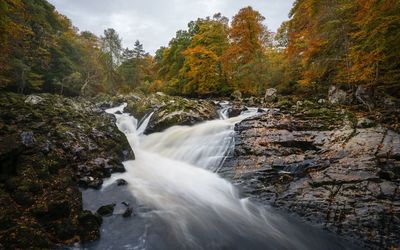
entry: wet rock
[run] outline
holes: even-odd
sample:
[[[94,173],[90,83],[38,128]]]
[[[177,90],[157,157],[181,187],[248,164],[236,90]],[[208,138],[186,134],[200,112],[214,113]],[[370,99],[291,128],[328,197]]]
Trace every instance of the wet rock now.
[[[102,223],[102,219],[100,215],[96,215],[86,209],[79,214],[78,219],[79,226],[80,230],[79,234],[83,242],[91,241],[99,238],[100,234],[100,227]]]
[[[1,220],[8,229],[0,230],[0,244],[6,243],[5,239],[11,240],[4,245],[8,249],[45,248],[54,248],[55,244],[70,244],[71,238],[79,241],[94,240],[99,237],[99,225],[90,230],[84,229],[77,219],[82,211],[82,198],[76,183],[84,187],[95,188],[100,188],[104,177],[116,171],[121,172],[123,168],[121,162],[133,156],[127,139],[117,128],[113,116],[104,113],[101,107],[112,107],[118,101],[120,97],[72,98],[66,98],[58,95],[40,94],[33,96],[26,96],[2,91],[0,95],[0,207],[1,214],[0,218],[7,215],[8,220]],[[42,239],[47,247],[41,247],[28,239]],[[15,235],[21,235],[21,240],[16,239]],[[95,161],[99,158],[106,159],[103,161]],[[32,243],[26,248],[26,242]],[[10,229],[7,225],[13,225]]]
[[[127,207],[123,214],[123,217],[126,218],[131,216],[133,212],[133,208],[129,207]]]
[[[239,106],[235,105],[231,107],[228,110],[228,116],[231,117],[235,117],[240,115],[244,108],[243,106]]]
[[[117,186],[122,186],[127,185],[127,182],[123,179],[118,179],[116,180]]]
[[[147,134],[161,131],[169,127],[176,125],[193,125],[199,122],[213,119],[218,118],[218,114],[216,108],[211,102],[207,101],[190,100],[183,98],[176,98],[175,102],[171,103],[167,105],[165,103],[156,109],[151,118],[145,132]],[[168,102],[168,99],[164,100]]]
[[[85,176],[81,178],[80,178],[78,183],[81,187],[88,188],[100,189],[103,183],[103,180],[101,179],[96,178],[89,176]]]
[[[108,204],[110,205],[105,205],[100,207],[97,211],[98,214],[102,216],[111,216],[113,214],[114,208],[116,204]]]
[[[400,197],[398,190],[400,174],[400,134],[383,127],[367,125],[349,126],[349,121],[355,120],[354,114],[334,108],[329,109],[304,102],[304,106],[296,112],[292,112],[296,107],[277,113],[269,112],[241,122],[235,126],[236,135],[234,157],[228,158],[219,173],[227,178],[232,178],[233,182],[243,187],[243,192],[259,202],[265,202],[281,209],[288,210],[297,214],[309,222],[323,224],[330,230],[344,236],[362,240],[372,248],[391,248],[399,242],[400,235],[396,233],[400,230],[399,224],[388,218],[397,218],[400,210]]]

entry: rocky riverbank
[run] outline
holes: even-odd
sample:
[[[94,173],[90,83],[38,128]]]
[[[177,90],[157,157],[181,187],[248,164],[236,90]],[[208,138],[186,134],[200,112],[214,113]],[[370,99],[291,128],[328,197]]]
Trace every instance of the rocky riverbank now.
[[[150,122],[151,132],[158,131],[175,124],[190,124],[207,119],[212,119],[217,115],[214,106],[205,101],[197,101],[157,94],[148,96],[139,95],[121,96],[99,96],[95,98],[67,98],[55,95],[43,94],[27,96],[1,92],[0,97],[0,241],[0,249],[53,248],[56,244],[65,245],[94,240],[100,237],[99,229],[102,222],[101,216],[82,209],[82,197],[79,187],[99,189],[105,177],[109,177],[112,173],[125,171],[121,161],[135,158],[125,137],[115,125],[115,117],[104,112],[105,109],[125,102],[129,103],[127,109],[139,119],[149,112],[154,111],[154,119]]]
[[[236,125],[235,152],[225,163],[221,170],[221,174],[233,179],[243,190],[245,194],[260,202],[271,204],[281,209],[295,213],[311,223],[323,225],[329,230],[349,238],[362,240],[369,248],[397,249],[400,245],[400,135],[389,126],[367,117],[368,113],[351,111],[345,108],[329,105],[324,102],[302,102],[295,104],[283,100],[270,105],[281,109],[280,111],[272,110],[253,118],[247,119]]]

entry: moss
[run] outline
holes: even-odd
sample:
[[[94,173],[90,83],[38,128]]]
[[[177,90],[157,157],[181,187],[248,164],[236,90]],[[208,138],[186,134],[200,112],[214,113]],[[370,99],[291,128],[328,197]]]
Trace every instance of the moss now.
[[[33,225],[31,226],[27,225],[27,226],[18,227],[14,227],[6,231],[4,236],[5,236],[2,240],[3,246],[7,249],[14,249],[18,248],[27,249],[47,249],[51,247],[45,233],[41,230]]]

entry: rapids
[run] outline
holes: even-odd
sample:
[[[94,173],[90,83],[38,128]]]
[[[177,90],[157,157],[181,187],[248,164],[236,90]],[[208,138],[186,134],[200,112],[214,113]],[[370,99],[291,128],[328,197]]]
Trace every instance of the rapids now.
[[[118,127],[126,136],[135,154],[135,160],[123,162],[127,172],[114,175],[105,182],[100,192],[92,191],[84,191],[84,205],[89,209],[94,209],[105,202],[128,199],[135,209],[135,216],[125,221],[116,215],[111,219],[107,218],[103,227],[101,240],[85,247],[96,249],[322,249],[344,249],[346,244],[335,236],[321,230],[303,224],[268,207],[258,205],[245,198],[240,197],[238,189],[229,182],[218,175],[218,170],[228,155],[233,152],[234,126],[239,121],[257,114],[257,109],[250,108],[237,117],[228,119],[226,105],[220,110],[221,119],[205,122],[192,126],[175,126],[159,133],[143,135],[152,114],[148,115],[141,123],[132,116],[123,112],[125,104],[118,107],[106,111],[115,115]],[[128,183],[126,189],[121,191],[115,184],[115,179],[124,178]]]

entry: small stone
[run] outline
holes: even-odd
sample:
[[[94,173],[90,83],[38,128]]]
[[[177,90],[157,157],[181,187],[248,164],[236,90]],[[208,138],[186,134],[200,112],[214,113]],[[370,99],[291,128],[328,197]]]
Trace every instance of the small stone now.
[[[33,132],[31,131],[25,131],[21,133],[21,136],[22,142],[26,147],[30,147],[31,146],[35,143],[35,139],[33,135]]]
[[[133,212],[133,209],[129,207],[128,207],[123,214],[123,217],[126,218],[131,216]]]
[[[127,182],[123,179],[118,179],[116,180],[117,186],[122,186],[127,185]]]
[[[44,98],[41,97],[36,95],[30,95],[25,99],[25,103],[29,103],[30,104],[35,105],[45,100],[44,99]]]
[[[105,205],[100,207],[97,211],[98,214],[102,216],[111,216],[113,214],[114,208],[116,204],[112,203],[114,204]]]

